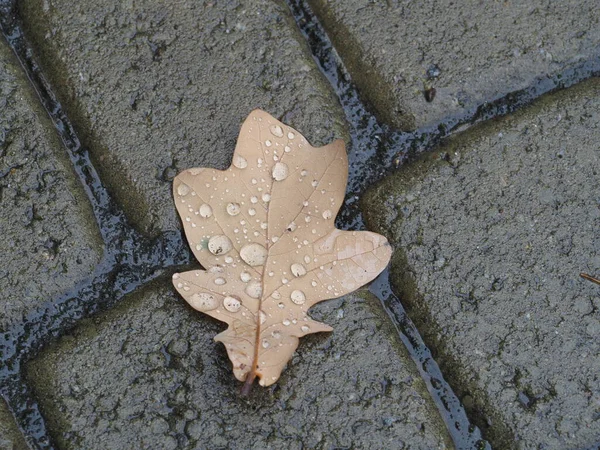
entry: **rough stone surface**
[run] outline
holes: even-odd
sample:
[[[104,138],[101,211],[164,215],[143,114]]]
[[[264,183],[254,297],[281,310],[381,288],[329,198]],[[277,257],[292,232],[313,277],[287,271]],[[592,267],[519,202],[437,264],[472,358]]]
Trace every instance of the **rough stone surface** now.
[[[555,2],[546,0],[473,3],[448,0],[430,0],[415,2],[407,0],[380,0],[368,2],[357,0],[309,0],[330,34],[336,48],[344,60],[361,92],[383,119],[403,129],[412,129],[437,123],[486,102],[532,85],[537,77],[559,73],[567,67],[600,55],[600,10],[595,0],[574,0]],[[424,89],[436,88],[435,99],[430,104],[425,100]]]
[[[240,398],[239,391],[241,384],[234,379],[224,348],[211,339],[221,328],[221,324],[206,318],[186,306],[168,286],[169,280],[162,285],[156,284],[134,295],[109,312],[83,323],[28,365],[27,372],[59,448],[228,448],[232,449],[371,448],[450,448],[447,433],[417,371],[376,299],[366,292],[322,303],[314,308],[313,317],[333,325],[335,332],[304,337],[297,353],[277,384],[268,389],[256,386],[248,399]]]
[[[26,450],[28,447],[23,438],[5,402],[0,398],[0,449],[7,450]]]
[[[396,247],[392,268],[394,284],[413,317],[458,394],[494,448],[564,449],[589,448],[597,443],[600,432],[600,311],[600,287],[579,277],[580,272],[600,275],[600,200],[597,182],[600,178],[600,83],[597,79],[548,97],[515,115],[481,126],[450,140],[443,148],[387,178],[363,199],[370,227],[387,235]]]
[[[149,233],[178,229],[179,223],[172,205],[171,179],[184,168],[204,166],[223,169],[229,165],[241,123],[252,110],[259,107],[302,132],[314,145],[322,145],[337,137],[345,137],[342,111],[327,82],[320,73],[284,2],[278,0],[199,2],[168,2],[153,0],[115,2],[111,0],[78,1],[68,0],[26,0],[19,3],[28,35],[40,53],[42,65],[86,145],[91,148],[98,170],[128,214],[135,226]]]
[[[53,126],[30,87],[11,51],[4,41],[0,41],[0,289],[2,296],[0,311],[0,330],[5,331],[43,303],[49,301],[92,273],[102,254],[99,237],[87,199],[70,165],[66,151],[60,142]]]

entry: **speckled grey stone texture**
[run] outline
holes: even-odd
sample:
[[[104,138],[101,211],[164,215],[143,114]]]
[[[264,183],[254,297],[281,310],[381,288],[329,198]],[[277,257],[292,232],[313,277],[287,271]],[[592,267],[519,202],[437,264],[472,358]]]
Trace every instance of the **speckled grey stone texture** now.
[[[365,292],[322,303],[313,309],[313,317],[334,326],[334,333],[313,335],[303,339],[295,356],[276,385],[268,389],[256,386],[247,400],[239,396],[240,383],[234,379],[224,348],[211,340],[223,325],[190,309],[170,288],[155,284],[134,295],[112,310],[81,325],[30,364],[27,371],[46,416],[52,433],[60,448],[203,448],[212,449],[401,448],[422,449],[451,448],[445,428],[411,360],[388,321],[377,299]]]
[[[28,448],[5,402],[0,398],[0,449],[5,450],[27,450]]]
[[[476,128],[447,142],[445,146],[383,181],[362,199],[370,227],[389,236],[396,248],[392,268],[394,284],[457,393],[494,448],[576,449],[592,447],[600,437],[600,311],[600,287],[579,277],[580,272],[600,275],[600,79],[545,98],[519,113]]]
[[[23,318],[90,275],[102,256],[102,247],[92,213],[83,190],[70,166],[66,150],[60,142],[53,126],[28,83],[10,49],[4,41],[0,41],[0,290],[2,297],[0,308],[0,331],[4,331],[21,322]]]
[[[546,0],[481,2],[464,2],[449,0],[428,0],[415,2],[408,0],[308,0],[324,24],[362,94],[384,120],[406,130],[436,124],[450,117],[463,115],[467,110],[534,84],[536,78],[559,73],[569,67],[590,59],[600,57],[600,8],[595,0],[572,0],[559,2]],[[431,104],[426,101],[423,90],[434,86],[437,92]]]
[[[342,111],[326,80],[321,75],[284,2],[278,0],[199,2],[168,2],[153,0],[115,2],[111,0],[78,1],[68,0],[27,0],[19,2],[27,33],[40,52],[42,65],[85,144],[91,148],[98,170],[136,227],[150,234],[160,231],[179,229],[179,221],[172,206],[171,179],[183,169],[202,166],[223,169],[229,165],[241,123],[254,108],[261,108],[299,130],[315,145],[325,144],[337,137],[345,137]]]

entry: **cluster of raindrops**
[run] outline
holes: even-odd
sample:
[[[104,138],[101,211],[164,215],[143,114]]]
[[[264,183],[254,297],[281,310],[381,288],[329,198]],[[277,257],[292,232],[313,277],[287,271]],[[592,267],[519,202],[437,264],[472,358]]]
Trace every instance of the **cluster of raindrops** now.
[[[215,193],[202,200],[187,183],[179,183],[176,191],[183,203],[187,203],[189,215],[184,219],[194,229],[197,225],[192,216],[212,220],[198,224],[203,235],[195,237],[195,249],[200,252],[207,250],[221,263],[235,267],[240,262],[239,278],[245,285],[243,293],[252,299],[263,300],[263,280],[259,281],[246,267],[266,271],[268,276],[274,276],[274,271],[266,267],[269,254],[269,246],[278,242],[281,237],[274,235],[267,239],[268,223],[260,212],[268,212],[273,190],[277,183],[287,181],[292,173],[299,175],[298,182],[309,182],[315,195],[330,195],[328,201],[331,206],[319,210],[319,205],[325,204],[324,200],[311,202],[309,197],[302,202],[303,212],[285,227],[286,237],[296,244],[295,255],[299,256],[300,261],[291,263],[286,270],[281,271],[281,285],[287,285],[295,279],[303,278],[309,273],[307,266],[318,265],[318,258],[311,254],[301,254],[302,247],[312,248],[316,236],[310,240],[296,237],[295,232],[318,234],[321,219],[333,222],[334,217],[335,199],[324,187],[316,189],[324,183],[318,173],[311,177],[312,172],[305,168],[291,166],[282,160],[284,155],[291,152],[294,147],[300,149],[307,142],[301,137],[300,142],[291,143],[297,137],[293,131],[286,132],[280,124],[271,124],[268,129],[272,137],[263,140],[263,157],[258,157],[254,166],[246,155],[235,153],[228,174],[211,177],[214,184],[207,182],[203,186]],[[221,307],[230,313],[239,313],[246,316],[242,298],[224,291],[221,296],[206,292],[198,292],[188,297],[193,307],[201,311],[211,311]],[[302,307],[293,313],[294,308],[287,308],[277,289],[267,294],[276,301],[276,308],[289,310],[290,314],[302,314],[302,321],[309,321],[305,306],[307,299],[304,289],[292,289],[288,296],[288,303]],[[236,197],[232,194],[228,186],[228,176],[242,178],[249,192]],[[271,347],[271,339],[279,339],[282,331],[276,330],[261,341],[264,349]],[[224,233],[230,227],[232,240],[227,235],[210,233],[220,219],[226,223],[218,225]],[[219,275],[213,278],[214,285],[221,287],[227,284],[227,277]],[[296,317],[282,319],[281,325],[285,327],[299,323]],[[267,314],[259,309],[257,316],[262,324],[267,319]],[[309,333],[310,327],[303,323],[299,329],[304,333]],[[311,278],[310,287],[315,288],[322,284]],[[274,159],[272,164],[266,165],[266,157]],[[215,208],[224,208],[224,213],[215,213]],[[228,222],[220,217],[224,214],[230,218]],[[219,189],[222,196],[214,201]],[[253,227],[248,221],[256,221],[257,226]],[[189,169],[190,174],[203,172]],[[186,200],[190,194],[196,199]],[[317,277],[322,278],[323,273],[316,273]],[[328,284],[327,291],[334,289]],[[232,218],[238,221],[233,226]],[[272,261],[272,267],[276,266],[276,261]],[[270,167],[268,175],[263,174]],[[263,121],[260,117],[253,120]]]

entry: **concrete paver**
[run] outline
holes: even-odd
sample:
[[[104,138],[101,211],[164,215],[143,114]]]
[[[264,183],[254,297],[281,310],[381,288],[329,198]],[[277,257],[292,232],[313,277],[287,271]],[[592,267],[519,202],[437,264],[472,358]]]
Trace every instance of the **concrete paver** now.
[[[594,0],[572,0],[560,2],[545,0],[489,2],[458,2],[451,0],[428,0],[416,2],[405,0],[372,1],[350,0],[308,0],[323,23],[362,94],[372,105],[380,117],[402,129],[408,130],[438,123],[487,102],[533,85],[537,77],[556,74],[573,65],[600,56],[600,9]],[[431,87],[437,90],[432,103],[426,101],[423,91]]]
[[[0,449],[7,450],[27,450],[28,447],[15,422],[5,402],[0,398]]]
[[[4,331],[21,322],[23,318],[45,302],[49,302],[91,274],[102,255],[101,242],[87,198],[72,169],[65,149],[59,140],[53,125],[42,108],[10,49],[4,41],[0,41],[0,288],[2,295],[0,311],[0,330]]]
[[[229,164],[241,123],[252,109],[260,107],[303,133],[315,145],[327,144],[335,137],[345,137],[343,113],[327,82],[320,73],[284,2],[278,0],[199,2],[168,2],[153,0],[116,2],[109,0],[26,0],[19,3],[27,34],[36,46],[44,69],[86,145],[91,148],[99,172],[136,227],[148,233],[179,229],[179,221],[172,206],[171,179],[184,168],[205,166],[223,169]]]
[[[168,280],[147,287],[108,312],[83,323],[28,365],[27,374],[39,398],[51,431],[60,448],[229,448],[233,449],[370,448],[410,448],[419,449],[452,448],[445,428],[413,363],[389,322],[377,299],[366,291],[320,304],[314,308],[313,317],[332,325],[336,331],[304,338],[297,353],[276,385],[270,389],[255,387],[248,399],[240,398],[239,391],[241,384],[233,378],[224,348],[211,339],[223,326],[186,306],[170,287]]]
[[[453,138],[442,147],[384,180],[362,199],[371,229],[387,235],[396,247],[392,265],[392,276],[395,286],[453,386],[494,448],[529,448],[562,449],[588,448],[596,444],[600,435],[600,379],[597,372],[600,365],[600,287],[579,277],[580,271],[600,275],[600,199],[598,189],[600,173],[600,80],[596,79],[540,100],[517,114],[478,127]]]

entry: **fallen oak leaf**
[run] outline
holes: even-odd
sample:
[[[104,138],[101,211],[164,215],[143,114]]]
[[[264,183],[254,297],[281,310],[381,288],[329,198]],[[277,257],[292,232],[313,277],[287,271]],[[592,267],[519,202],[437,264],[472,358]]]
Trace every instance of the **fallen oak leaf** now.
[[[195,270],[173,275],[173,283],[180,294],[193,308],[228,324],[228,328],[214,338],[225,345],[236,379],[245,382],[242,392],[248,394],[256,376],[263,387],[275,383],[298,345],[298,339],[306,334],[333,330],[328,325],[312,320],[306,312],[316,303],[350,293],[376,277],[388,264],[392,250],[384,237],[372,232],[342,231],[335,228],[334,220],[344,198],[348,171],[348,163],[344,142],[339,140],[320,148],[313,148],[301,134],[260,110],[254,110],[243,123],[230,167],[223,171],[206,168],[194,168],[183,171],[175,178],[173,186],[176,207],[181,217],[187,239],[196,258],[207,270]]]

